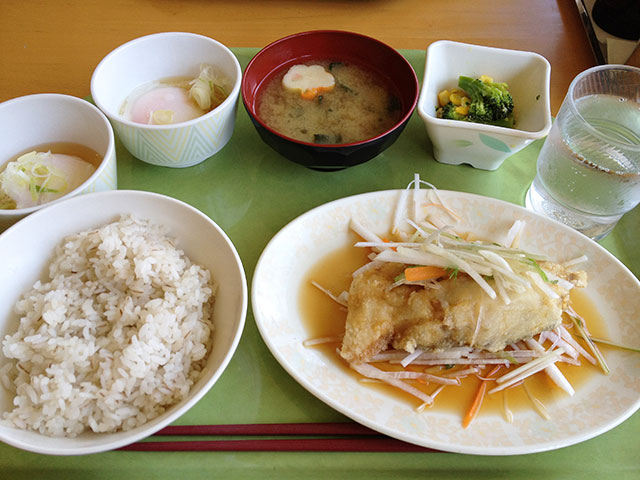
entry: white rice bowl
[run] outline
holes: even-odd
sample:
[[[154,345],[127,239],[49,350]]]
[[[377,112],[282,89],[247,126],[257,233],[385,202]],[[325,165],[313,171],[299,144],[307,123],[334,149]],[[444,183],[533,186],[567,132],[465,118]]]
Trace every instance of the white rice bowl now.
[[[4,353],[0,357],[0,377],[5,387],[0,389],[0,440],[20,448],[47,454],[84,454],[114,449],[139,440],[170,424],[203,396],[223,372],[237,346],[245,320],[247,302],[246,281],[239,256],[225,233],[204,214],[177,200],[149,192],[115,191],[87,195],[63,202],[29,216],[0,235],[0,330]],[[91,234],[78,236],[79,232],[94,229],[119,220],[121,215],[135,216]],[[5,357],[21,358],[28,371],[17,374],[15,362]],[[213,324],[207,321],[215,283],[219,283],[211,316]],[[161,226],[150,230],[144,226],[146,220]],[[90,250],[91,264],[87,266],[83,250]],[[65,255],[54,261],[54,249]],[[166,238],[176,238],[176,246]]]

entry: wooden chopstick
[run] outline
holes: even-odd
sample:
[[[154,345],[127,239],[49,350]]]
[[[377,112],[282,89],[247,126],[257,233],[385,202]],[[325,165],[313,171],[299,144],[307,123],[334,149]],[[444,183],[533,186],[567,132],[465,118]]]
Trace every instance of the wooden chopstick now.
[[[169,426],[157,432],[154,436],[181,436],[214,435],[223,436],[227,435],[248,436],[304,435],[308,436],[337,435],[381,436],[379,433],[355,422],[336,422],[334,423],[287,423],[253,424],[192,425],[176,426]]]
[[[153,451],[162,452],[195,451],[268,451],[309,452],[313,451],[334,452],[434,452],[434,450],[411,444],[382,435],[357,423],[302,423],[256,424],[204,425],[170,426],[157,432],[153,437],[168,436],[290,436],[299,438],[236,439],[169,441],[148,440],[119,448],[126,451]],[[311,436],[318,436],[330,438],[304,438]]]
[[[236,440],[190,441],[151,441],[135,443],[121,448],[120,450],[133,451],[154,451],[161,452],[194,451],[268,451],[309,452],[313,451],[334,452],[434,452],[435,450],[428,449],[387,437],[343,438],[262,439]]]

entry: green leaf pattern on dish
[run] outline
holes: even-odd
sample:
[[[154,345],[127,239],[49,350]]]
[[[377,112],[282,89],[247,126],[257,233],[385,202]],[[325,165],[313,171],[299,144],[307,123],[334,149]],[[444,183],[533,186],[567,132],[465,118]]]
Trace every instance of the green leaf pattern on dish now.
[[[460,140],[454,140],[454,142],[453,142],[456,147],[467,147],[473,145],[473,142],[472,142],[468,140],[464,140],[458,139]]]
[[[479,137],[483,144],[484,144],[490,148],[498,151],[510,153],[511,152],[510,148],[503,142],[501,140],[494,138],[480,132]]]

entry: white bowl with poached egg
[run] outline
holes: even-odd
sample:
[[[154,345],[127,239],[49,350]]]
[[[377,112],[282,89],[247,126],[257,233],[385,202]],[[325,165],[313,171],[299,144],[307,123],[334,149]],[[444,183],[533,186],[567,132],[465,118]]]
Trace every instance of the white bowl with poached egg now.
[[[233,133],[242,73],[238,60],[226,46],[206,36],[181,32],[166,32],[141,37],[124,44],[109,53],[97,66],[91,79],[91,94],[96,104],[110,119],[119,138],[130,153],[140,160],[155,165],[178,168],[195,165],[209,158],[225,146]],[[211,85],[212,99],[215,88],[224,93],[219,102],[209,104],[204,108],[191,93],[191,87],[200,80],[202,86]],[[202,74],[204,65],[215,75],[215,80]]]
[[[73,96],[58,94],[36,94],[11,99],[0,104],[0,128],[3,140],[0,144],[0,232],[29,214],[56,202],[84,193],[117,189],[117,171],[114,134],[109,122],[99,109],[87,101]]]

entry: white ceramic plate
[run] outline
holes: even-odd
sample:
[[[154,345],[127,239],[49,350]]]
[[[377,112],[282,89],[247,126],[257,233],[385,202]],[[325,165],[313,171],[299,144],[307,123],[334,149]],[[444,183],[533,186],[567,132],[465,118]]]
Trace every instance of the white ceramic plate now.
[[[348,225],[352,216],[362,221],[379,234],[388,232],[399,191],[384,191],[355,196],[332,202],[309,211],[287,225],[269,243],[260,258],[254,274],[252,289],[253,312],[262,337],[277,360],[303,387],[330,406],[356,421],[382,433],[415,444],[445,451],[487,455],[506,455],[530,453],[556,449],[583,441],[608,431],[632,415],[640,405],[640,354],[610,348],[605,356],[612,372],[609,376],[594,374],[575,394],[547,406],[553,420],[545,421],[532,410],[517,411],[515,422],[508,424],[499,415],[483,414],[466,430],[462,428],[460,414],[434,410],[418,413],[403,400],[360,384],[354,376],[344,372],[319,350],[303,347],[303,341],[309,337],[300,313],[299,296],[301,285],[310,267],[328,253],[346,245],[349,240]],[[463,218],[461,225],[466,225],[481,238],[499,240],[516,219],[524,219],[528,223],[520,246],[530,251],[546,254],[554,260],[563,261],[586,254],[590,259],[585,267],[590,279],[587,293],[607,322],[609,338],[639,346],[638,313],[640,309],[640,283],[626,267],[599,245],[569,228],[506,202],[470,194],[440,191],[441,198]]]
[[[180,417],[208,392],[226,368],[238,345],[244,326],[248,296],[245,276],[241,260],[232,242],[222,229],[204,214],[186,203],[160,194],[140,191],[117,190],[79,196],[51,205],[28,216],[0,235],[0,338],[16,330],[18,319],[13,311],[13,306],[19,298],[44,273],[56,246],[64,237],[118,220],[121,214],[130,214],[167,226],[169,235],[177,240],[178,245],[192,261],[209,268],[213,279],[218,281],[213,317],[215,327],[213,345],[202,376],[183,400],[149,422],[132,430],[101,434],[86,432],[74,438],[51,438],[38,433],[0,425],[0,440],[16,447],[40,453],[59,455],[75,455],[99,452],[118,448],[149,436]],[[7,390],[0,388],[0,413],[11,408],[13,397]],[[0,349],[0,365],[5,363]]]

